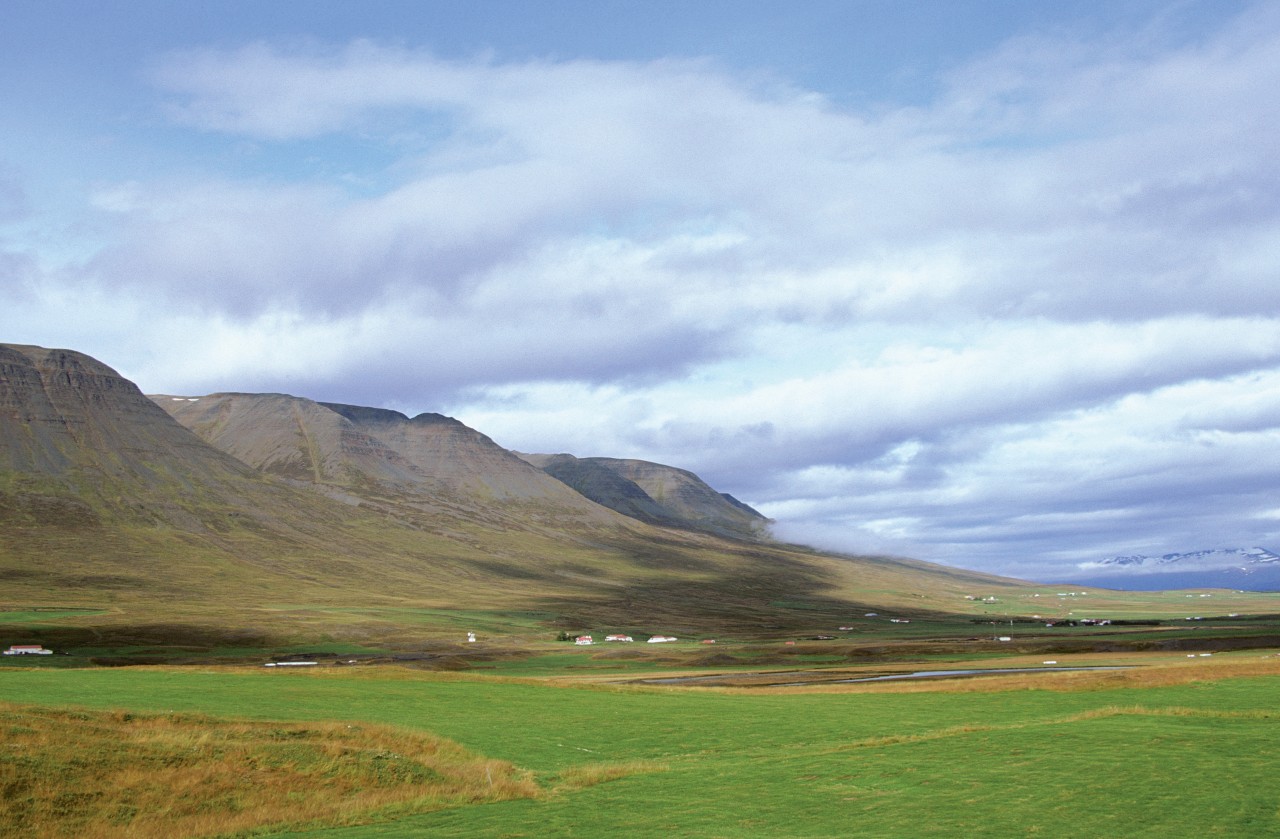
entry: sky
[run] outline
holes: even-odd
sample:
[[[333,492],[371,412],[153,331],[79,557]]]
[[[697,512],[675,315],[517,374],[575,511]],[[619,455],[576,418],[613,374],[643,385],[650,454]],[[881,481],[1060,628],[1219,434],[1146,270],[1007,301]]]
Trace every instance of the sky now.
[[[6,0],[0,53],[0,340],[80,350],[114,367],[149,393],[271,392],[456,417],[512,450],[648,459],[689,469],[774,519],[778,537],[840,551],[898,555],[1047,581],[1070,578],[1080,564],[1113,556],[1280,544],[1280,243],[1280,4],[1242,0],[807,0],[804,4],[750,0],[544,0],[199,2]]]

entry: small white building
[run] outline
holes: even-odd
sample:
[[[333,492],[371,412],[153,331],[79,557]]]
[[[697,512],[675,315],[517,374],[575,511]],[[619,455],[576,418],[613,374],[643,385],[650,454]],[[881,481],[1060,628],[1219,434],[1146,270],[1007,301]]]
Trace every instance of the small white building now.
[[[317,666],[317,662],[313,661],[288,661],[284,662],[269,662],[262,665],[265,667],[302,667]]]
[[[592,635],[583,635],[581,636],[577,636],[574,640],[575,645],[583,646],[588,645],[594,645],[594,640]]]
[[[43,648],[42,645],[11,645],[9,649],[3,652],[4,655],[51,655],[54,651]]]
[[[610,634],[605,637],[605,642],[633,642],[633,638],[631,636],[623,634]]]
[[[663,643],[674,642],[678,640],[676,637],[672,636],[658,635],[654,635],[648,639],[647,643]]]

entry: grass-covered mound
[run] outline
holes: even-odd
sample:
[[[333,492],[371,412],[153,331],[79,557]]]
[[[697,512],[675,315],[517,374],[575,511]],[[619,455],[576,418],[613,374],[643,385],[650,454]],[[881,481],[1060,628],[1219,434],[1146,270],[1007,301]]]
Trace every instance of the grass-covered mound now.
[[[480,758],[452,742],[428,734],[366,724],[233,721],[195,714],[145,714],[32,707],[0,703],[0,726],[4,743],[0,758],[0,835],[31,837],[129,837],[135,839],[209,836],[309,823],[354,824],[381,814],[422,812],[444,806],[531,796],[538,790],[530,778],[507,762]]]

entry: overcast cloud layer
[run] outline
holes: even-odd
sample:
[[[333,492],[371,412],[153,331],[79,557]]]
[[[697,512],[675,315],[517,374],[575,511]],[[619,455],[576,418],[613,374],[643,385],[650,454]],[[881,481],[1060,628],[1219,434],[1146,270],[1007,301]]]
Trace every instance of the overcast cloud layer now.
[[[454,415],[512,449],[645,458],[689,468],[777,520],[780,536],[836,549],[893,553],[1049,580],[1104,556],[1280,543],[1280,160],[1274,152],[1280,105],[1280,10],[1265,2],[1181,38],[1152,24],[1080,39],[1068,29],[1012,35],[936,74],[923,101],[893,101],[865,91],[859,106],[768,68],[748,71],[713,56],[641,59],[454,57],[390,39],[250,40],[159,51],[138,63],[128,129],[102,127],[112,144],[146,143],[149,150],[46,195],[48,161],[0,146],[0,279],[9,301],[0,312],[0,339],[83,349],[155,392],[264,391]]]

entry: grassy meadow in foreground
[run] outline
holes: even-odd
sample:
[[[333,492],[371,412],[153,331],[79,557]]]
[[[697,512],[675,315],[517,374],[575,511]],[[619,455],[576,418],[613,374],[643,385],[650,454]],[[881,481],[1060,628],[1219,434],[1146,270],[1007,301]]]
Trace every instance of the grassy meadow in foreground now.
[[[1280,663],[1255,651],[1142,670],[1007,677],[946,683],[762,691],[661,689],[413,672],[394,668],[320,668],[277,672],[243,668],[7,669],[0,677],[0,699],[11,703],[5,725],[44,731],[40,723],[74,707],[178,716],[179,725],[207,726],[206,743],[217,743],[267,719],[270,730],[324,732],[316,746],[352,727],[375,727],[383,749],[402,755],[427,732],[462,745],[471,761],[509,761],[515,799],[414,813],[413,795],[394,812],[363,805],[320,773],[306,782],[335,796],[346,826],[319,827],[338,819],[311,802],[280,796],[279,822],[252,835],[341,837],[492,836],[956,836],[960,835],[1265,836],[1280,834],[1273,770],[1280,746],[1274,702]],[[264,736],[257,760],[303,774],[319,760],[299,757],[294,763],[264,756],[280,741]],[[85,711],[62,736],[71,737],[84,726],[124,726],[124,717]],[[539,791],[519,787],[519,770],[528,770]],[[179,799],[199,810],[203,788]],[[63,821],[61,835],[77,835],[72,823]],[[2,757],[12,766],[17,750],[10,748]]]

